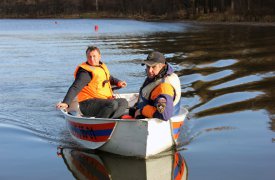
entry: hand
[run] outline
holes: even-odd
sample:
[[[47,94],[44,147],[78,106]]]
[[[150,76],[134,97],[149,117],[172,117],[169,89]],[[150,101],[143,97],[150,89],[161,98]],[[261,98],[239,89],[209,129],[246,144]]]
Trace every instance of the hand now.
[[[58,102],[60,103],[56,104],[56,108],[59,109],[67,109],[68,108],[68,104],[66,103]]]
[[[118,87],[123,88],[127,86],[127,83],[124,81],[119,81],[117,84]]]
[[[141,115],[141,113],[140,109],[137,109],[135,112],[134,118],[135,117],[136,119],[136,117]]]

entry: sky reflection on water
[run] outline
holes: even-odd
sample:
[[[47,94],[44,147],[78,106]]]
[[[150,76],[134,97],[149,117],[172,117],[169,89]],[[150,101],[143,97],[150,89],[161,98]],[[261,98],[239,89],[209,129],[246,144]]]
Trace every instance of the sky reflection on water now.
[[[273,170],[275,159],[274,151],[275,111],[275,69],[274,65],[275,49],[275,27],[244,26],[234,25],[201,25],[189,23],[173,23],[143,22],[127,20],[0,20],[0,82],[0,124],[12,124],[27,129],[36,136],[54,145],[62,144],[73,145],[72,141],[68,136],[63,118],[53,105],[63,98],[73,79],[73,73],[77,64],[85,60],[85,50],[88,45],[92,44],[100,47],[103,59],[107,64],[112,74],[128,82],[128,87],[119,92],[137,92],[145,77],[144,67],[140,65],[140,61],[144,59],[151,50],[157,50],[164,53],[168,61],[172,64],[180,78],[182,85],[182,104],[190,109],[190,120],[186,122],[182,136],[183,154],[187,164],[190,179],[272,179],[275,175]],[[2,127],[1,128],[21,137],[21,131],[13,130]],[[22,138],[31,144],[29,136],[23,133]],[[99,24],[99,33],[94,32],[93,28],[95,24]],[[24,156],[18,153],[18,158],[25,162]],[[46,161],[49,166],[57,160]],[[10,161],[9,165],[17,166],[14,162]],[[5,148],[14,148],[11,144]],[[49,173],[41,172],[45,177]],[[36,164],[39,159],[32,159]],[[0,167],[4,167],[4,163],[0,163]],[[0,174],[7,178],[8,174]],[[0,158],[5,156],[1,153]]]

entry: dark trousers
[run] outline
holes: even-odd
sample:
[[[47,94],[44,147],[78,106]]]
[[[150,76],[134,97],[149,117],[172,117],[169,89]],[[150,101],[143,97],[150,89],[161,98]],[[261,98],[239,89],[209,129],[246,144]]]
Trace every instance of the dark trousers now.
[[[128,108],[128,104],[127,100],[123,98],[111,99],[99,99],[93,98],[95,99],[90,99],[83,101],[79,103],[80,106],[80,110],[84,116],[87,116],[99,118],[118,118],[124,114],[126,109]]]

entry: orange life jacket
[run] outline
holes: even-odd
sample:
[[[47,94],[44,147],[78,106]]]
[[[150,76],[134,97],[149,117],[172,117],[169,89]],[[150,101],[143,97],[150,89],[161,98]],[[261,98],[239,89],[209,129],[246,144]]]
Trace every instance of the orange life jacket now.
[[[111,87],[110,80],[110,73],[107,67],[104,63],[100,64],[100,66],[91,66],[84,62],[77,67],[74,73],[75,78],[78,71],[80,67],[86,70],[92,74],[92,78],[90,82],[80,91],[77,97],[79,102],[89,99],[93,98],[108,99],[112,98],[113,97],[113,93]]]

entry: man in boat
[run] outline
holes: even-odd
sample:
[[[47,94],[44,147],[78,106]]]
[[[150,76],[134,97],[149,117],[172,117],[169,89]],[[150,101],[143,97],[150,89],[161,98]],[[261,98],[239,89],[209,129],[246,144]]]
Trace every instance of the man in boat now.
[[[134,109],[134,114],[132,109],[130,109],[130,115],[134,115],[135,118],[158,118],[166,121],[174,115],[178,114],[180,108],[180,104],[181,90],[180,81],[178,77],[174,72],[171,66],[167,63],[165,58],[163,54],[156,51],[149,53],[147,59],[142,62],[142,65],[146,65],[146,69],[147,77],[144,82],[139,92],[139,99]]]
[[[110,75],[110,73],[107,67],[101,60],[101,54],[99,48],[93,46],[89,46],[86,51],[86,55],[87,61],[79,65],[76,69],[74,74],[75,78],[73,83],[68,90],[68,91],[62,102],[59,103],[55,106],[59,109],[68,108],[73,99],[77,96],[77,99],[79,103],[79,107],[81,112],[84,116],[88,116],[100,118],[118,118],[124,114],[128,106],[127,100],[123,98],[119,98],[115,99],[113,96],[112,87],[110,86],[115,85],[121,88],[126,87],[126,82],[117,79]]]

